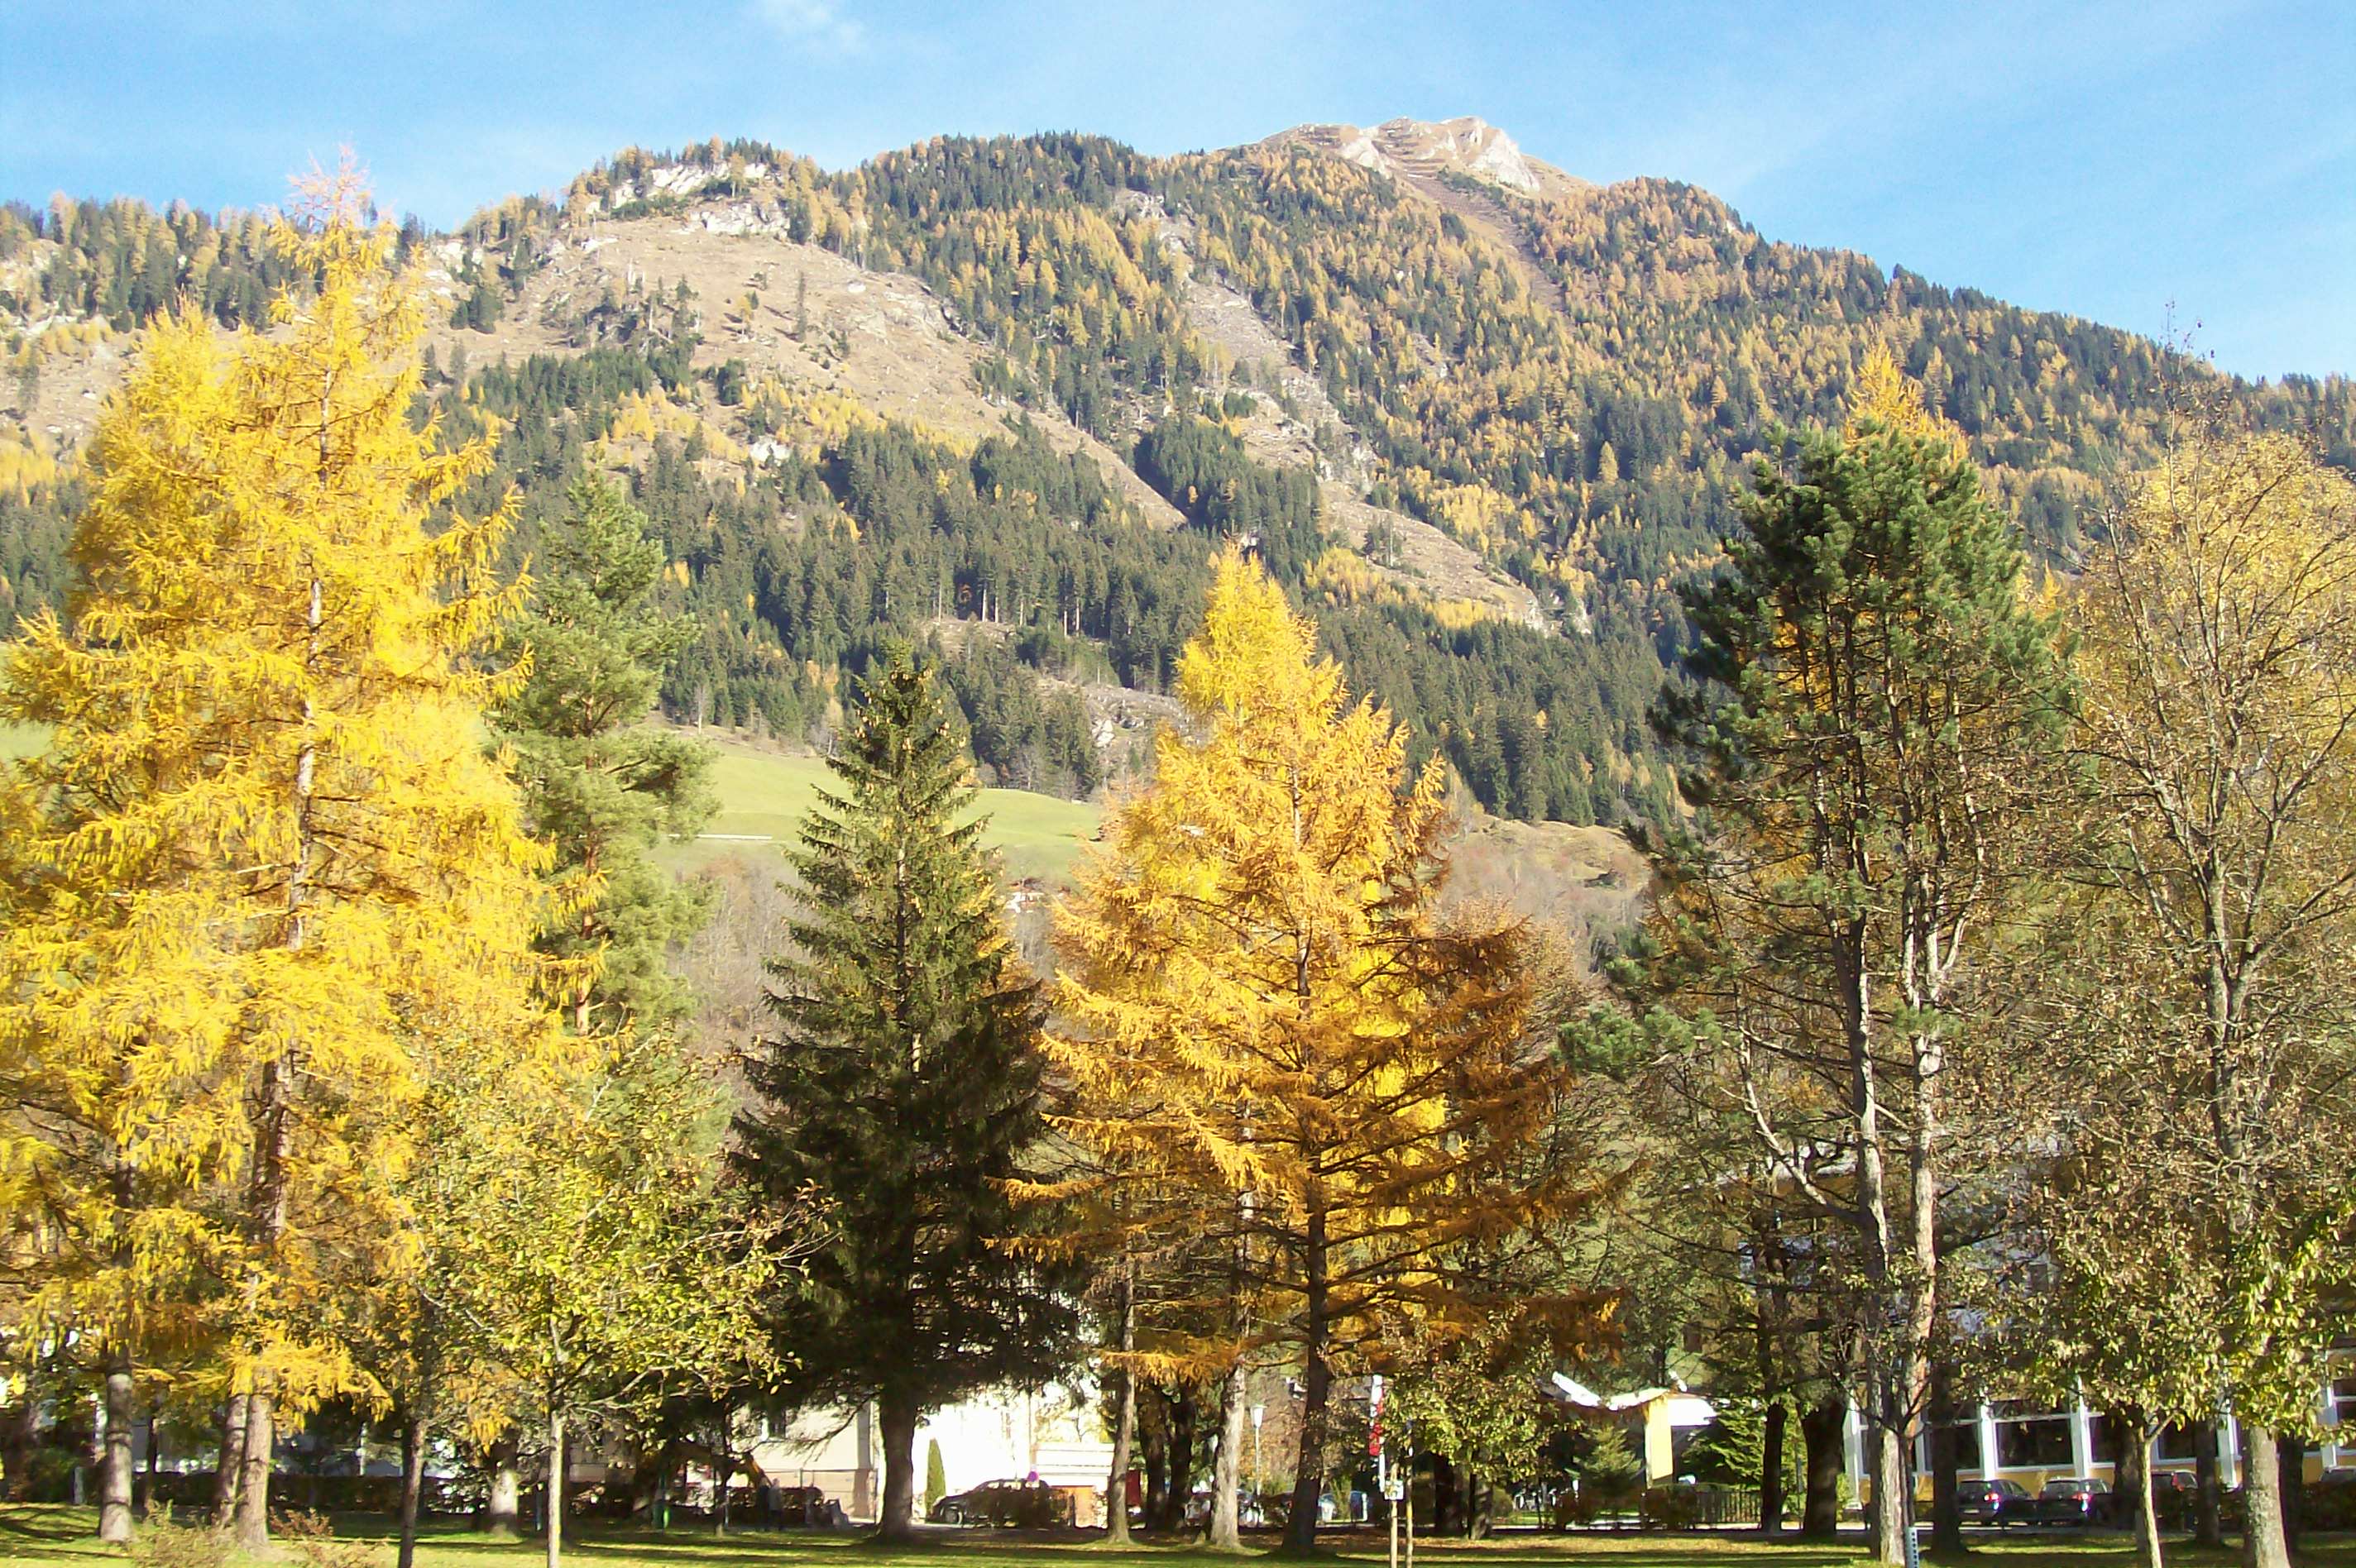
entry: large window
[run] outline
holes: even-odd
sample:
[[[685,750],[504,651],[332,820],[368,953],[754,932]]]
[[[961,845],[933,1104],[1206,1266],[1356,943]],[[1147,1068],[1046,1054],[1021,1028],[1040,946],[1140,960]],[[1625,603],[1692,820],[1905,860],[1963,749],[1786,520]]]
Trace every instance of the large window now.
[[[2198,1456],[2198,1435],[2195,1428],[2188,1424],[2172,1423],[2161,1428],[2156,1438],[2154,1456],[2158,1460],[2179,1462],[2194,1461]]]
[[[1985,1472],[1978,1420],[1976,1413],[1946,1424],[1936,1424],[1953,1431],[1955,1438],[1956,1465],[1958,1469]],[[1917,1470],[1927,1474],[1932,1466],[1931,1436],[1934,1426],[1927,1424],[1915,1442]]]
[[[2040,1408],[2028,1402],[2006,1402],[1996,1406],[1998,1466],[2005,1467],[2067,1468],[2073,1464],[2070,1414]]]

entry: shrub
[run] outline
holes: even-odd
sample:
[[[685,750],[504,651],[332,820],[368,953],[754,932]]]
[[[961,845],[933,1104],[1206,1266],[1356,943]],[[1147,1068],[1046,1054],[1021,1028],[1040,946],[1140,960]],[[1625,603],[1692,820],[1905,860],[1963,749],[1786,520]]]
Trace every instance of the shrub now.
[[[231,1555],[231,1539],[226,1531],[209,1524],[179,1525],[166,1512],[152,1513],[139,1529],[129,1549],[132,1561],[142,1568],[225,1568]]]
[[[325,1514],[306,1511],[289,1511],[277,1516],[274,1528],[289,1556],[307,1568],[376,1568],[382,1552],[377,1542],[336,1539],[331,1522]]]

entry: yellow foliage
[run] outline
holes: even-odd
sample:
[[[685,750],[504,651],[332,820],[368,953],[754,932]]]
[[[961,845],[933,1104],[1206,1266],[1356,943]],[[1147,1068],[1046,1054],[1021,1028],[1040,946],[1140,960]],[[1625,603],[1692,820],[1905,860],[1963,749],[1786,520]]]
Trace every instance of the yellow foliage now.
[[[1445,929],[1438,919],[1443,770],[1438,761],[1407,779],[1404,732],[1370,702],[1350,700],[1337,665],[1315,656],[1315,626],[1291,612],[1275,583],[1232,550],[1220,561],[1203,630],[1180,658],[1177,686],[1194,732],[1162,731],[1153,785],[1113,811],[1076,892],[1057,908],[1057,1015],[1067,1022],[1047,1047],[1076,1096],[1060,1128],[1126,1180],[1155,1192],[1171,1246],[1223,1237],[1261,1257],[1311,1258],[1309,1277],[1270,1284],[1250,1311],[1323,1363],[1343,1321],[1358,1339],[1374,1320],[1415,1314],[1443,1331],[1455,1312],[1440,1255],[1452,1243],[1506,1231],[1565,1199],[1553,1177],[1503,1183],[1497,1164],[1547,1116],[1560,1083],[1550,1059],[1521,1049],[1534,998],[1520,926]],[[1232,1356],[1244,1333],[1239,1307],[1221,1353]]]
[[[0,441],[0,495],[12,495],[21,499],[33,486],[51,482],[60,475],[59,466],[52,456],[35,444],[12,441]]]
[[[1957,459],[1965,454],[1965,439],[1960,428],[1926,407],[1921,389],[1905,378],[1886,345],[1876,342],[1864,357],[1851,395],[1848,431],[1853,437],[1869,422],[1913,439],[1933,441]]]
[[[0,717],[50,727],[48,750],[10,767],[0,788],[0,1200],[76,1243],[44,1260],[25,1308],[118,1346],[227,1339],[236,1382],[295,1407],[360,1381],[329,1327],[354,1292],[402,1270],[409,1249],[396,1184],[413,1156],[420,1033],[519,1052],[544,1038],[530,946],[541,853],[519,831],[510,784],[481,748],[481,710],[498,685],[476,657],[523,592],[491,578],[510,512],[428,525],[437,507],[490,464],[487,443],[442,451],[434,426],[412,426],[422,302],[387,266],[393,231],[361,223],[358,189],[343,183],[314,222],[280,221],[272,236],[292,275],[319,281],[306,304],[279,299],[271,329],[222,337],[198,312],[162,321],[99,426],[90,463],[93,497],[73,541],[82,582],[67,622],[44,613],[8,653]]]

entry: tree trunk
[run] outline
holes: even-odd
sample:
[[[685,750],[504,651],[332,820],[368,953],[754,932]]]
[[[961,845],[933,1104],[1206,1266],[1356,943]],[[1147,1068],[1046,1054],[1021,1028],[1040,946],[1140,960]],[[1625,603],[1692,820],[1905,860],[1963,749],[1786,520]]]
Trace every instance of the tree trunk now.
[[[2161,1568],[2162,1549],[2158,1528],[2149,1460],[2151,1428],[2148,1417],[2140,1410],[2125,1408],[2105,1412],[2119,1449],[2115,1469],[2115,1492],[2128,1513],[2125,1521],[2134,1532],[2139,1568]]]
[[[1222,1381],[1219,1430],[1213,1470],[1207,1542],[1215,1551],[1241,1551],[1237,1498],[1243,1435],[1248,1418],[1247,1370],[1238,1357]]]
[[[1872,1495],[1869,1517],[1874,1557],[1884,1563],[1904,1563],[1906,1553],[1906,1534],[1911,1523],[1912,1468],[1904,1433],[1897,1423],[1895,1411],[1885,1405],[1885,1421],[1873,1423],[1869,1429],[1872,1453]]]
[[[2296,1553],[2300,1550],[2303,1523],[2306,1445],[2302,1439],[2286,1434],[2277,1434],[2280,1509],[2286,1553]]]
[[[1805,1491],[1803,1509],[1801,1534],[1809,1540],[1832,1540],[1837,1537],[1840,1509],[1839,1488],[1843,1462],[1843,1430],[1847,1410],[1840,1400],[1832,1397],[1802,1414],[1800,1422],[1804,1452]]]
[[[107,1543],[128,1544],[134,1534],[133,1492],[134,1475],[134,1452],[135,1388],[129,1349],[118,1342],[108,1349],[102,1400],[104,1424],[101,1468],[99,1539]]]
[[[235,1504],[234,1538],[240,1550],[257,1556],[267,1548],[269,1522],[268,1512],[274,1444],[274,1419],[272,1395],[265,1386],[257,1385],[248,1395]]]
[[[1194,1473],[1195,1433],[1200,1413],[1199,1394],[1192,1386],[1183,1386],[1170,1412],[1169,1469],[1165,1496],[1163,1529],[1183,1529],[1191,1496],[1193,1477]]]
[[[33,1368],[28,1365],[20,1382],[20,1403],[7,1413],[6,1494],[9,1500],[21,1501],[28,1499],[32,1456],[37,1445],[40,1402],[35,1383]]]
[[[1932,1543],[1933,1550],[1951,1555],[1962,1555],[1967,1551],[1962,1532],[1959,1479],[1962,1444],[1951,1392],[1951,1377],[1945,1366],[1934,1369],[1928,1448],[1932,1469]]]
[[[1166,1528],[1171,1424],[1174,1419],[1174,1401],[1150,1386],[1134,1389],[1140,1411],[1149,1394],[1158,1403],[1161,1418],[1151,1424],[1140,1423],[1145,1476],[1142,1517],[1148,1529]]]
[[[915,1400],[894,1390],[878,1402],[884,1465],[884,1477],[876,1540],[905,1543],[915,1539],[912,1506],[916,1482],[914,1441],[919,1416]]]
[[[545,1568],[561,1568],[562,1546],[566,1508],[566,1482],[569,1472],[564,1416],[561,1408],[551,1408],[547,1422]]]
[[[520,1479],[518,1468],[518,1443],[514,1434],[509,1432],[493,1444],[489,1483],[486,1498],[485,1530],[494,1539],[513,1539],[519,1532]]]
[[[146,1419],[148,1439],[145,1482],[139,1500],[142,1519],[153,1517],[161,1503],[158,1487],[160,1475],[161,1420],[166,1406],[160,1395],[150,1407]]]
[[[234,1520],[239,1473],[241,1467],[247,1401],[244,1394],[232,1394],[223,1407],[213,1493],[213,1522],[217,1528],[228,1529]]]
[[[2222,1502],[2219,1468],[2219,1433],[2215,1421],[2203,1421],[2193,1427],[2195,1452],[2194,1541],[2199,1546],[2218,1547],[2222,1545]]]
[[[2241,1424],[2244,1477],[2243,1498],[2244,1514],[2243,1561],[2245,1568],[2290,1568],[2285,1532],[2278,1445],[2273,1431],[2246,1421]]]
[[[1763,1534],[1772,1536],[1780,1533],[1784,1503],[1783,1487],[1785,1442],[1788,1409],[1781,1398],[1771,1401],[1763,1411],[1762,1464],[1759,1482],[1760,1502],[1760,1527]]]
[[[402,1426],[402,1479],[399,1509],[399,1538],[396,1568],[413,1568],[428,1434],[426,1420],[423,1414],[412,1410]]]
[[[1130,1543],[1128,1504],[1129,1476],[1136,1423],[1135,1377],[1125,1360],[1113,1368],[1114,1395],[1113,1445],[1106,1494],[1107,1544],[1125,1547]],[[1125,1356],[1135,1349],[1134,1264],[1126,1259],[1119,1290],[1118,1349]]]
[[[1454,1462],[1444,1456],[1435,1455],[1431,1458],[1432,1504],[1430,1514],[1430,1522],[1435,1534],[1444,1536],[1460,1531],[1462,1515],[1459,1477]]]
[[[718,1494],[715,1502],[715,1535],[725,1537],[731,1521],[733,1482],[736,1468],[734,1448],[734,1405],[723,1401],[719,1413],[714,1445]],[[659,1523],[668,1524],[667,1505],[670,1473],[667,1466],[660,1481],[666,1501]]]
[[[1322,1209],[1312,1206],[1306,1215],[1302,1263],[1303,1392],[1294,1488],[1285,1539],[1287,1549],[1305,1554],[1313,1550],[1319,1522],[1318,1507],[1324,1485],[1323,1464],[1332,1374],[1325,1357],[1329,1302],[1326,1218]]]

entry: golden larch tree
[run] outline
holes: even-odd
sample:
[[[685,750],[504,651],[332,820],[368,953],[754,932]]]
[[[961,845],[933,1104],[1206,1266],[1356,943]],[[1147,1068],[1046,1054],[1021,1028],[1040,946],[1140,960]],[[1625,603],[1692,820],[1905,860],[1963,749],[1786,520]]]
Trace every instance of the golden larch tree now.
[[[50,727],[48,748],[11,771],[8,923],[0,942],[0,1080],[5,1080],[7,1198],[41,1212],[53,1243],[35,1307],[106,1347],[108,1443],[127,1474],[133,1352],[147,1335],[203,1321],[228,1358],[241,1438],[236,1523],[249,1548],[265,1539],[271,1442],[282,1418],[359,1377],[321,1326],[329,1298],[403,1266],[398,1180],[412,1152],[415,1031],[457,1018],[474,1038],[523,1051],[541,1027],[529,949],[540,853],[519,829],[511,784],[481,744],[483,709],[497,683],[472,659],[521,591],[490,575],[509,517],[434,518],[435,508],[489,462],[484,443],[444,452],[432,424],[412,423],[422,300],[389,266],[393,231],[363,219],[364,192],[348,168],[272,234],[304,292],[277,300],[269,329],[223,337],[192,307],[164,320],[100,424],[91,459],[91,502],[74,537],[80,587],[67,619],[37,618],[8,654],[0,717]],[[107,1525],[127,1535],[127,1505],[118,1518],[110,1461]]]
[[[1204,628],[1181,658],[1178,688],[1198,738],[1164,731],[1153,786],[1112,813],[1100,851],[1058,913],[1065,969],[1055,999],[1066,1026],[1050,1046],[1076,1096],[1059,1130],[1149,1190],[1162,1222],[1229,1241],[1233,1285],[1214,1537],[1230,1542],[1246,1354],[1282,1345],[1301,1364],[1304,1404],[1290,1534],[1301,1546],[1314,1539],[1333,1377],[1377,1364],[1382,1327],[1413,1317],[1426,1337],[1481,1321],[1480,1280],[1463,1260],[1533,1231],[1574,1205],[1584,1168],[1530,1160],[1558,1104],[1563,1078],[1550,1049],[1532,1043],[1536,997],[1527,936],[1519,923],[1453,925],[1439,914],[1446,816],[1440,763],[1408,777],[1403,731],[1370,701],[1351,701],[1334,662],[1315,656],[1315,632],[1263,572],[1232,551],[1219,564]]]

